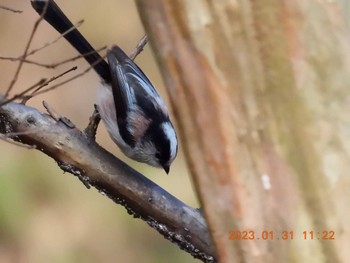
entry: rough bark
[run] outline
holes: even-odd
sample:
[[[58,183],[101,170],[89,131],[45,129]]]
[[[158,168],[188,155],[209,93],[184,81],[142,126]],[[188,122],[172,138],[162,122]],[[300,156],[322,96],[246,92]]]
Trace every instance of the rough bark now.
[[[161,69],[174,111],[188,162],[220,262],[350,262],[350,251],[344,247],[350,243],[349,211],[350,199],[349,191],[350,179],[347,173],[350,169],[349,155],[350,151],[349,136],[350,124],[349,105],[349,30],[345,14],[343,1],[284,0],[196,1],[179,0],[175,1],[137,0],[139,10]],[[254,231],[254,240],[229,240],[230,231]],[[335,231],[335,240],[322,241],[323,231]],[[261,240],[263,231],[273,231],[274,239]],[[314,232],[314,240],[306,241],[302,231]],[[293,239],[282,240],[283,231],[293,232]]]

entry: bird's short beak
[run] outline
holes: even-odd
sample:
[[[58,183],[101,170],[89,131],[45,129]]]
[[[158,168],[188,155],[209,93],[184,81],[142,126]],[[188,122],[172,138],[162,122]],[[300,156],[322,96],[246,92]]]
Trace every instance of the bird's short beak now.
[[[168,165],[163,165],[164,172],[165,171],[168,175],[170,168],[170,166]]]

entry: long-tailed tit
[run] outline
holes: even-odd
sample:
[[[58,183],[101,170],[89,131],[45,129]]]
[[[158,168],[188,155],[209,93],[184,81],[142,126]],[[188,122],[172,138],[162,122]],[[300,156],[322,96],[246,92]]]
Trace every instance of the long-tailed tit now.
[[[98,92],[97,100],[98,110],[105,125],[112,139],[119,147],[126,156],[137,161],[143,162],[156,167],[162,167],[168,174],[170,166],[177,154],[177,150],[178,146],[176,132],[169,118],[168,109],[157,91],[142,71],[119,47],[115,46],[107,51],[107,55],[108,65],[80,33],[77,29],[72,29],[73,25],[53,0],[32,0],[31,2],[34,9],[50,24],[61,34],[70,29],[72,30],[64,36],[66,39],[88,62],[94,69],[102,80],[102,85]]]

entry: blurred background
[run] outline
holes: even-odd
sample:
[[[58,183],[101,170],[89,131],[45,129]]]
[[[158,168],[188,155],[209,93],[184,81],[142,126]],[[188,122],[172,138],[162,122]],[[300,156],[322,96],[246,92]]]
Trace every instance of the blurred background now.
[[[49,262],[53,263],[78,262],[185,262],[199,262],[166,240],[142,221],[133,219],[124,209],[98,193],[95,189],[87,190],[79,180],[70,174],[63,174],[52,159],[37,151],[19,147],[0,140],[0,263],[15,262]],[[86,20],[79,29],[95,48],[117,44],[129,54],[145,33],[133,1],[113,0],[80,0],[70,1],[56,0],[58,4],[74,23],[82,19]],[[43,112],[42,101],[46,101],[62,115],[68,117],[79,129],[84,129],[92,112],[99,80],[94,71],[90,72],[81,77],[49,93],[34,98],[27,103]],[[23,52],[38,15],[31,7],[29,0],[0,0],[0,5],[24,11],[19,14],[0,9],[0,57],[19,57]],[[198,206],[181,150],[168,176],[162,171],[126,159],[111,141],[102,125],[99,126],[97,142],[181,200],[193,207]],[[62,78],[59,82],[84,70],[89,66],[83,59],[60,66],[55,69],[49,69],[29,64],[25,64],[11,94],[19,93],[41,79],[55,76],[74,66],[78,66],[78,70]],[[50,64],[76,56],[77,52],[63,39],[29,58],[38,62]],[[150,47],[146,46],[145,50],[137,57],[136,61],[167,101],[164,85]],[[58,37],[58,33],[45,22],[41,22],[30,49],[40,47]],[[1,76],[0,81],[0,92],[4,92],[13,78],[18,63],[0,59]]]

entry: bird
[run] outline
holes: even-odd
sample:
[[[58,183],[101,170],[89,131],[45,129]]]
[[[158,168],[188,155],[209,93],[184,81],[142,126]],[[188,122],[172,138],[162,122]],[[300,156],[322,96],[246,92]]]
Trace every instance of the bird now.
[[[148,78],[136,64],[119,46],[115,45],[107,50],[107,59],[108,63],[100,56],[85,38],[73,25],[56,3],[52,0],[32,0],[31,3],[34,9],[54,28],[61,34],[65,33],[64,37],[85,59],[90,64],[101,79],[101,84],[97,93],[97,109],[106,128],[111,138],[126,156],[139,162],[145,163],[154,167],[163,168],[168,175],[172,163],[177,156],[178,148],[178,141],[175,129],[170,119],[168,110],[163,100]]]

